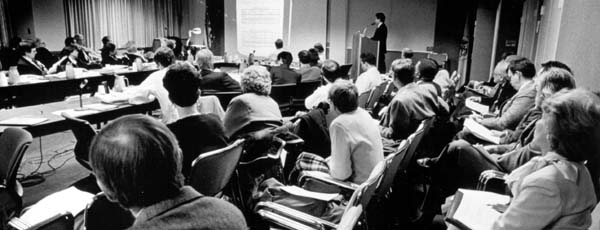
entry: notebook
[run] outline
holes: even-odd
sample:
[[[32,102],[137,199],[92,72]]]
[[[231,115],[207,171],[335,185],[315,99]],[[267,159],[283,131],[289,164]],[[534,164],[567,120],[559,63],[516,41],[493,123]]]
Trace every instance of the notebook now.
[[[499,144],[500,142],[500,137],[493,135],[491,131],[487,128],[473,120],[469,118],[466,118],[464,122],[463,126],[471,131],[472,134],[483,140],[490,142],[494,144]]]
[[[465,106],[473,111],[483,115],[487,114],[491,114],[489,112],[489,106],[484,105],[473,101],[471,100],[466,100],[465,102]]]
[[[451,206],[446,216],[446,221],[461,229],[472,229],[476,230],[481,229],[491,229],[494,223],[502,214],[491,207],[494,205],[500,204],[505,205],[510,202],[510,196],[489,192],[463,189],[459,189],[454,196]]]

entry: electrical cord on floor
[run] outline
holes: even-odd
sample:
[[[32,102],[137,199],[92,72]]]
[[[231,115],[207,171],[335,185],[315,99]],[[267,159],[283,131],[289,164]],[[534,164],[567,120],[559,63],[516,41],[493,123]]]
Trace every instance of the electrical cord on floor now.
[[[61,168],[70,160],[75,157],[73,156],[69,157],[66,159],[56,167],[51,164],[53,160],[64,155],[72,153],[73,148],[64,149],[61,151],[53,151],[56,153],[50,157],[47,161],[44,161],[42,139],[43,138],[39,137],[39,157],[28,159],[25,163],[37,164],[36,169],[31,172],[27,175],[22,174],[18,174],[17,178],[23,187],[28,187],[36,185],[44,182],[46,177],[53,175],[56,171]],[[41,167],[45,162],[50,169],[45,171],[40,172]]]

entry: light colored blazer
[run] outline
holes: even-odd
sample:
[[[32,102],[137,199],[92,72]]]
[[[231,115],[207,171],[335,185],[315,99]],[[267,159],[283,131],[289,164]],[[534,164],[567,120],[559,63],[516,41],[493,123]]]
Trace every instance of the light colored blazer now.
[[[490,129],[498,130],[502,130],[509,129],[514,130],[520,121],[527,112],[534,106],[535,102],[536,91],[535,84],[532,80],[521,87],[516,94],[505,103],[500,110],[499,117],[489,118],[482,119],[480,123],[484,126]]]
[[[507,182],[514,196],[507,210],[494,223],[494,229],[587,229],[591,224],[591,213],[596,205],[596,199],[590,174],[583,164],[569,161],[555,153],[551,152],[541,157],[536,157],[524,165],[513,171],[507,178]]]
[[[255,121],[282,121],[282,116],[277,103],[271,97],[260,95],[253,93],[245,93],[232,99],[227,108],[223,121],[227,137],[230,137],[245,126]]]

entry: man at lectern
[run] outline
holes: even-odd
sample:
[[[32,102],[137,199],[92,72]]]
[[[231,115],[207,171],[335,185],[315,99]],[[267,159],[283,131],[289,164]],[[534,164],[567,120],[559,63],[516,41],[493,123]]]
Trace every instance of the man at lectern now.
[[[377,30],[376,28],[374,35],[370,38],[373,40],[378,41],[380,42],[379,46],[378,65],[378,70],[382,73],[386,72],[385,61],[385,54],[387,50],[386,44],[387,36],[388,32],[387,27],[384,23],[385,23],[385,15],[380,12],[375,14],[375,20],[373,24],[371,25],[377,25]]]

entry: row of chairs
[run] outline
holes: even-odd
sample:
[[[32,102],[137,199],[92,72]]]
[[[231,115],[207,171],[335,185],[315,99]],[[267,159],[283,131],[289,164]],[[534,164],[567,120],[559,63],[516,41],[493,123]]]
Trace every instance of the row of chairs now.
[[[368,180],[359,185],[340,181],[331,178],[329,175],[309,172],[301,176],[301,181],[305,181],[310,179],[314,179],[324,183],[337,186],[343,190],[351,191],[352,193],[339,223],[333,223],[311,215],[271,202],[260,202],[257,207],[257,211],[260,216],[274,225],[280,227],[287,229],[344,229],[369,228],[369,218],[374,213],[366,213],[370,206],[376,200],[385,202],[390,197],[392,185],[398,180],[405,179],[409,167],[415,160],[415,156],[420,143],[423,138],[429,131],[433,123],[434,117],[423,121],[415,132],[406,140],[402,142],[395,153],[389,155],[373,169]]]
[[[271,88],[271,96],[279,105],[282,112],[301,109],[304,108],[304,100],[310,95],[321,85],[321,81],[311,81],[309,82],[302,82],[297,84],[293,84],[273,85]],[[202,92],[202,96],[208,96],[213,95],[219,98],[220,103],[224,110],[226,110],[229,103],[233,98],[241,94],[241,92],[220,92],[214,91],[206,90]]]

